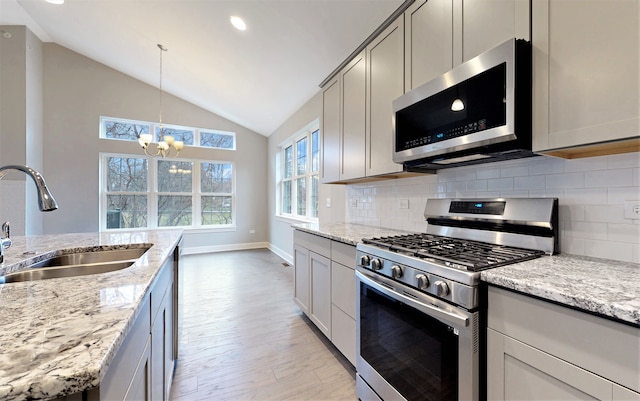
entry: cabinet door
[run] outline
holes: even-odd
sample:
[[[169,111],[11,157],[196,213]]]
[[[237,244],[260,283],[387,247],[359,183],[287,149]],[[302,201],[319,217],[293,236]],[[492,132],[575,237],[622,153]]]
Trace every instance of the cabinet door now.
[[[151,393],[151,375],[152,377],[151,369],[149,344],[147,343],[143,354],[136,369],[129,388],[123,400],[126,401],[147,401],[156,400],[156,398],[152,398]]]
[[[366,97],[366,54],[363,50],[341,71],[342,89],[342,116],[341,173],[340,180],[346,180],[365,177],[365,174]]]
[[[613,401],[640,401],[640,394],[623,387],[613,383]]]
[[[603,0],[581,1],[551,0],[533,0],[532,7],[533,79],[533,133],[533,151],[540,151],[585,145],[628,138],[639,138],[640,126],[640,28],[640,2],[633,0]]]
[[[514,37],[518,39],[530,39],[530,11],[529,0],[454,0],[454,21],[462,21],[454,29],[454,48],[456,64],[466,61]]]
[[[305,248],[298,246],[294,246],[294,300],[303,312],[308,316],[310,315],[310,277],[309,273],[310,269],[309,262],[309,251]]]
[[[452,0],[418,0],[407,9],[404,14],[405,20],[405,91],[411,90],[450,70],[453,65],[453,37],[452,14]]]
[[[340,177],[340,157],[341,153],[340,140],[340,118],[341,114],[340,93],[340,82],[338,76],[323,88],[323,105],[321,135],[322,133],[322,182],[327,183],[339,181]]]
[[[487,395],[489,400],[584,400],[588,399],[605,400],[612,400],[613,383],[578,367],[553,356],[491,329],[487,329]]]
[[[403,18],[400,17],[371,43],[366,47],[369,79],[368,77],[367,114],[366,175],[372,176],[398,172],[402,170],[402,165],[393,162],[393,156],[392,101],[404,93],[404,27]]]
[[[330,259],[309,251],[309,259],[311,279],[311,293],[310,318],[323,333],[331,340],[331,274]]]

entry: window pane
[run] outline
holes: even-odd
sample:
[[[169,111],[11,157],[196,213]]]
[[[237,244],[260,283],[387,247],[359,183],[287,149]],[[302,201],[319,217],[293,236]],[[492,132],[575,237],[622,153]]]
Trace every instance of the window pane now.
[[[297,141],[296,145],[297,167],[297,175],[301,175],[306,173],[307,169],[307,139],[306,137]]]
[[[296,213],[301,216],[306,216],[306,202],[307,198],[306,189],[306,177],[304,178],[296,179],[296,186],[297,206]]]
[[[201,163],[201,192],[216,193],[231,193],[233,190],[233,180],[232,165],[230,164],[214,163]]]
[[[318,172],[319,170],[319,130],[315,130],[311,135],[312,149],[311,148],[312,156],[312,161],[311,172]]]
[[[122,228],[138,228],[147,226],[147,195],[107,195],[107,229]]]
[[[143,158],[132,158],[108,157],[107,164],[107,186],[106,190],[109,192],[147,192],[147,159]]]
[[[194,131],[190,130],[177,129],[165,127],[162,128],[162,135],[161,135],[159,127],[156,127],[156,141],[162,141],[163,136],[168,135],[173,136],[176,141],[183,141],[185,145],[193,145]]]
[[[291,178],[293,173],[293,146],[289,146],[285,149],[284,153],[285,163],[284,178]]]
[[[318,217],[318,196],[319,176],[314,174],[311,178],[310,199],[310,217]]]
[[[282,213],[291,214],[292,210],[292,190],[291,186],[292,182],[290,181],[283,181],[282,200]]]
[[[158,227],[183,226],[187,226],[192,224],[192,196],[159,195],[158,198]]]
[[[226,149],[235,149],[235,136],[231,134],[227,134],[219,132],[208,132],[200,131],[200,145],[204,147],[208,147]]]
[[[189,162],[166,161],[160,160],[158,163],[158,192],[192,192],[192,173],[193,163]]]
[[[135,124],[108,120],[104,120],[105,127],[105,131],[104,133],[106,138],[117,139],[130,140],[137,141],[140,134],[149,134],[149,125]]]
[[[202,196],[201,201],[202,209],[201,213],[202,225],[217,225],[232,224],[232,200],[231,196]]]

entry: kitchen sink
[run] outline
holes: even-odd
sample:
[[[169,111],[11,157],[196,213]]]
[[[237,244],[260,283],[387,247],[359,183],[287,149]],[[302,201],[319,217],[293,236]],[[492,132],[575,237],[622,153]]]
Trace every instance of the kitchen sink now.
[[[0,277],[0,283],[6,283],[39,280],[55,278],[71,277],[103,273],[124,269],[129,267],[135,263],[151,246],[146,247],[104,250],[92,250],[58,255],[33,263],[18,271]]]

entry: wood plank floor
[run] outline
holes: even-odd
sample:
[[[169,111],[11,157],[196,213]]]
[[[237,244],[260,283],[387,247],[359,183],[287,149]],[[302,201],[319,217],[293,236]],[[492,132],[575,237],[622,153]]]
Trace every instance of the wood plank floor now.
[[[353,367],[300,311],[293,301],[293,267],[283,267],[283,260],[266,249],[184,256],[179,283],[180,288],[179,357],[170,399],[174,401],[199,400],[357,400]]]

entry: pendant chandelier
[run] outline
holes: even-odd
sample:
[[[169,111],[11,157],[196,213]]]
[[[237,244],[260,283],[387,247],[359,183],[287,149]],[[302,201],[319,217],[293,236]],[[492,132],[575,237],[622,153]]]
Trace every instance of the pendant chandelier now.
[[[156,152],[154,153],[149,151],[149,147],[152,142],[153,136],[152,134],[140,134],[138,141],[140,145],[143,149],[145,154],[150,157],[155,157],[160,156],[164,158],[171,156],[176,158],[184,146],[183,141],[177,141],[172,135],[164,135],[164,131],[162,121],[163,92],[162,85],[162,58],[163,52],[167,52],[167,48],[161,44],[157,44],[157,46],[160,50],[159,98],[159,138],[162,138],[156,145]],[[172,155],[172,151],[175,151],[175,155]]]

